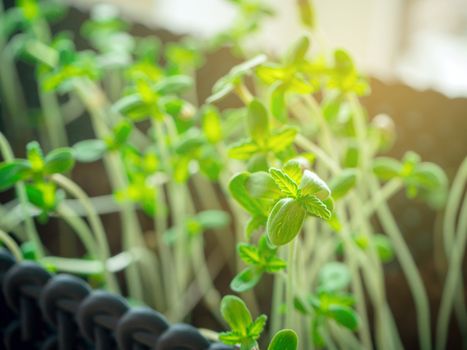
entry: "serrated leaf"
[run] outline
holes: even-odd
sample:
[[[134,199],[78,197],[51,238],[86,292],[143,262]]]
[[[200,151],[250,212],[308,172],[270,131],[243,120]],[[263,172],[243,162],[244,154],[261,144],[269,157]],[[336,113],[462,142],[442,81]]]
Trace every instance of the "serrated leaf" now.
[[[258,284],[261,279],[262,275],[261,271],[253,267],[247,267],[239,273],[234,277],[230,284],[230,288],[236,292],[240,293],[245,292],[252,289]]]
[[[302,167],[300,161],[296,159],[292,159],[287,162],[284,166],[282,170],[297,184],[301,182],[303,172]]]
[[[256,319],[248,328],[248,334],[252,339],[257,340],[260,336],[263,331],[267,321],[267,316],[263,314],[256,318]]]
[[[332,214],[331,212],[327,207],[320,199],[313,195],[308,196],[300,198],[300,202],[306,210],[308,214],[325,220],[329,220],[330,219]]]
[[[228,345],[235,345],[241,342],[243,338],[242,336],[237,334],[236,332],[230,331],[228,332],[223,332],[219,333],[219,340]]]
[[[260,265],[261,261],[260,257],[258,253],[258,249],[254,246],[250,244],[244,243],[239,243],[237,246],[237,251],[239,255],[240,258],[246,263],[252,265],[256,265],[256,266]]]
[[[285,329],[276,333],[268,347],[268,350],[298,350],[298,339],[297,335],[293,330],[289,329]]]
[[[275,273],[279,271],[283,270],[287,267],[287,263],[285,260],[275,257],[274,258],[270,258],[264,268],[266,272],[271,273]]]
[[[247,307],[243,301],[239,298],[232,295],[228,295],[223,298],[221,302],[221,307],[220,307],[222,316],[227,323],[233,331],[238,333],[238,334],[246,336],[248,327],[252,322],[252,318],[250,313]]]
[[[298,191],[298,187],[296,183],[286,174],[282,171],[282,170],[274,168],[270,168],[269,172],[273,180],[278,187],[286,196],[295,197],[297,196]]]
[[[267,233],[271,243],[277,246],[285,245],[294,239],[299,233],[303,224],[307,212],[302,207],[299,202],[291,198],[283,198],[276,203],[271,212],[268,218],[267,225]]]

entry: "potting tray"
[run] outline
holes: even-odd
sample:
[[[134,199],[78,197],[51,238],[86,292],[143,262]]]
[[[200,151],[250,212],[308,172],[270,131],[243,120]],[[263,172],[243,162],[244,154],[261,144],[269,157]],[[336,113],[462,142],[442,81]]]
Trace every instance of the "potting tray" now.
[[[64,274],[52,275],[38,264],[31,262],[18,262],[5,250],[0,248],[0,349],[12,350],[27,349],[94,349],[98,350],[111,349],[138,350],[148,349],[163,350],[234,350],[229,346],[208,340],[197,328],[185,323],[170,324],[163,315],[148,307],[130,307],[126,299],[120,296],[100,290],[94,290],[83,280],[75,276]]]

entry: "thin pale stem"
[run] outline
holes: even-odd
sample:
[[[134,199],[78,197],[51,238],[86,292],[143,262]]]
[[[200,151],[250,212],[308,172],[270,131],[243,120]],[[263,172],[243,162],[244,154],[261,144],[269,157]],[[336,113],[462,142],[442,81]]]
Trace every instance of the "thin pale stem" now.
[[[391,239],[394,245],[395,251],[407,280],[416,306],[419,336],[421,349],[430,350],[431,346],[430,314],[428,298],[424,285],[415,263],[399,229],[386,203],[384,202],[377,207],[377,214],[382,225],[385,231]],[[376,179],[370,177],[370,189],[375,197],[380,190],[380,187]]]
[[[449,267],[448,273],[445,281],[437,324],[436,350],[440,350],[444,349],[447,339],[447,334],[449,323],[450,315],[454,302],[455,297],[462,280],[462,268],[463,258],[467,241],[467,196],[463,202],[459,217],[460,217],[456,235],[450,252]],[[466,336],[465,324],[461,323],[461,333]]]
[[[100,253],[99,255],[102,261],[106,261],[110,256],[110,251],[108,245],[107,238],[101,221],[94,209],[90,200],[83,190],[71,180],[59,174],[55,174],[50,177],[52,181],[79,200],[85,209],[89,218],[89,222],[95,234]],[[119,288],[115,277],[105,269],[106,281],[111,291],[119,293]]]
[[[14,239],[9,236],[5,231],[1,230],[0,231],[0,242],[2,242],[13,255],[18,262],[23,260],[22,259],[22,255],[21,250],[14,240]]]

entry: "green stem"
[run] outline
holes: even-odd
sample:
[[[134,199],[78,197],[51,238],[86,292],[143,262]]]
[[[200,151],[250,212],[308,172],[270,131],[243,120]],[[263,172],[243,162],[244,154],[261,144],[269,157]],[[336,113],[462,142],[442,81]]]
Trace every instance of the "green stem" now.
[[[37,257],[40,259],[44,256],[44,249],[38,233],[35,226],[33,218],[30,214],[28,208],[29,203],[28,200],[25,186],[23,182],[19,181],[15,186],[16,191],[20,204],[22,208],[25,221],[25,227],[28,240],[33,243],[36,250]],[[10,162],[14,160],[14,156],[11,148],[7,140],[4,135],[0,131],[0,150],[5,161]]]
[[[101,221],[94,209],[90,200],[83,190],[71,180],[59,174],[55,174],[51,176],[52,181],[79,200],[83,206],[89,219],[89,222],[94,232],[99,249],[99,255],[102,261],[106,261],[110,257],[110,253],[105,232]],[[106,268],[105,270],[106,280],[110,290],[119,294],[119,288],[115,278]]]
[[[286,298],[287,311],[286,316],[286,327],[293,328],[295,327],[294,316],[294,304],[295,282],[296,255],[297,243],[298,238],[296,238],[291,242],[290,242],[288,247],[287,268],[287,275]]]
[[[365,349],[373,349],[368,319],[368,314],[366,308],[365,298],[358,268],[355,258],[353,244],[350,237],[350,233],[344,225],[342,236],[344,242],[345,260],[350,270],[352,278],[351,282],[353,291],[357,301],[356,303],[356,307],[362,323],[359,329],[359,333]],[[345,218],[344,212],[340,209],[339,214],[339,218]]]
[[[340,165],[336,162],[328,155],[318,146],[301,135],[297,135],[295,141],[297,145],[307,151],[311,152],[317,156],[323,163],[328,169],[334,173],[338,173],[340,169]]]
[[[274,274],[274,283],[272,293],[271,318],[272,318],[271,325],[271,334],[275,334],[277,332],[282,328],[283,320],[281,309],[282,302],[284,295],[284,284],[282,276],[278,274]]]
[[[89,80],[82,79],[75,82],[75,90],[87,108],[90,113],[93,126],[97,136],[101,139],[104,139],[111,134],[105,122],[110,122],[110,118],[106,111],[109,109],[106,99],[101,90]],[[130,203],[121,203],[121,219],[123,230],[123,249],[133,254],[135,248],[140,247],[144,241],[138,219],[135,210],[134,205]],[[114,153],[104,155],[104,163],[111,183],[114,190],[126,188],[128,184],[125,173],[125,168],[119,155]],[[135,299],[142,300],[143,296],[142,281],[136,263],[131,263],[126,274],[128,288],[130,296]],[[137,261],[136,256],[132,261]],[[153,276],[148,274],[147,277]]]
[[[18,262],[23,260],[22,259],[22,254],[20,249],[14,240],[4,231],[0,229],[0,242],[2,242],[8,249],[13,255]]]
[[[332,136],[330,129],[328,126],[320,107],[318,103],[311,94],[307,94],[302,96],[303,99],[317,119],[321,132],[324,148],[329,154],[331,154],[333,159],[338,159],[337,153],[335,147],[333,147]]]
[[[462,279],[462,265],[465,248],[467,241],[467,196],[463,202],[462,208],[459,215],[459,222],[457,230],[457,234],[455,237],[449,253],[449,268],[444,287],[442,296],[440,309],[438,317],[437,326],[436,349],[440,350],[444,349],[446,342],[450,316],[456,294],[459,290]],[[467,331],[461,317],[461,332],[465,338],[467,335]],[[464,162],[460,169],[462,170],[467,167],[467,161]],[[465,177],[464,171],[459,172],[458,178],[461,177]],[[460,313],[465,319],[465,313],[461,312]],[[460,186],[455,188],[455,190],[462,189]],[[453,193],[453,197],[457,194]]]
[[[164,286],[164,310],[168,310],[170,305],[174,305],[175,290],[176,288],[171,277],[171,268],[173,265],[173,258],[171,252],[164,239],[164,235],[167,229],[167,225],[166,220],[167,220],[166,199],[164,187],[161,182],[155,195],[156,208],[155,206],[154,226],[155,230],[154,231],[157,248],[161,257],[162,278]]]
[[[237,95],[247,107],[252,100],[253,100],[253,96],[244,83],[241,83],[237,85],[236,84],[235,91]]]
[[[25,98],[19,80],[15,65],[11,47],[16,39],[12,39],[8,45],[5,41],[1,32],[0,35],[0,91],[10,116],[9,122],[4,124],[8,128],[10,137],[21,138],[15,141],[15,145],[18,146],[22,143],[19,140],[29,140],[31,133],[31,129],[27,122],[27,107]],[[0,8],[0,19],[1,17],[1,10]]]
[[[165,276],[165,280],[170,283],[170,293],[168,293],[167,308],[169,310],[177,304],[180,291],[184,289],[182,286],[182,279],[183,277],[180,270],[188,266],[181,266],[183,256],[186,252],[179,252],[185,247],[182,247],[177,244],[174,259],[171,256],[170,259],[174,265],[171,269],[176,268],[173,272]],[[177,198],[181,195],[178,191],[178,185],[174,184],[172,178],[167,185],[168,201],[170,208],[171,216],[173,220],[173,226],[177,228],[177,236],[180,240],[184,238],[184,223],[180,216],[184,213],[179,213],[180,207],[178,207]],[[162,160],[163,169],[169,178],[172,176],[171,169],[172,170],[169,151],[166,144],[166,136],[162,125],[163,121],[152,119],[152,125],[154,129],[156,141]],[[164,252],[166,259],[169,259],[168,251]],[[161,192],[165,190],[161,185]],[[160,230],[163,229],[161,222],[160,225]],[[184,245],[184,239],[181,245]],[[161,236],[164,232],[160,232]],[[176,314],[174,318],[178,318]],[[163,205],[163,203],[158,204]]]
[[[422,280],[415,263],[398,227],[386,203],[382,201],[377,209],[377,214],[385,231],[391,239],[394,245],[395,251],[407,280],[416,306],[419,336],[421,349],[430,350],[431,346],[430,313],[427,294]],[[375,198],[380,189],[376,179],[370,176],[370,188]]]
[[[97,258],[102,257],[99,253],[99,249],[96,247],[96,243],[91,231],[85,222],[78,216],[73,212],[74,211],[62,202],[57,209],[57,213],[65,220],[70,227],[71,226],[78,236],[88,254],[93,258]],[[101,262],[105,265],[105,260]]]
[[[48,93],[44,91],[42,87],[39,86],[39,98],[43,113],[42,114],[46,128],[47,137],[50,142],[50,148],[53,149],[60,147],[66,146],[68,145],[68,141],[65,128],[64,121],[61,114],[59,105],[56,96],[52,93]],[[39,79],[39,85],[41,84],[41,79]]]
[[[444,245],[444,249],[447,256],[450,256],[451,252],[454,247],[453,242],[455,238],[455,230],[456,216],[462,197],[464,186],[467,180],[467,158],[465,158],[461,165],[453,182],[446,205],[444,223],[443,221]],[[467,342],[467,313],[464,296],[464,292],[462,288],[459,288],[456,295],[456,303],[458,305],[454,308],[459,324],[460,328],[464,330],[466,337],[465,342]]]

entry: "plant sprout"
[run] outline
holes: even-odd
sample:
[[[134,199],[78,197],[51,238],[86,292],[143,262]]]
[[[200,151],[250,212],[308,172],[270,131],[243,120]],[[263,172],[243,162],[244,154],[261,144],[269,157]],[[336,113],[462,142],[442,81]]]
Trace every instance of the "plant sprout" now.
[[[327,50],[317,31],[319,16],[310,0],[296,0],[304,34],[281,58],[250,50],[248,40],[260,29],[264,19],[275,16],[265,0],[230,0],[238,15],[231,28],[205,43],[190,37],[167,43],[154,36],[140,37],[129,35],[130,27],[110,4],[96,7],[79,32],[89,45],[87,50],[77,49],[75,36],[51,32],[49,25],[65,15],[65,8],[50,1],[18,0],[16,6],[7,10],[0,6],[0,91],[9,120],[4,134],[0,132],[0,191],[10,191],[11,201],[0,205],[0,242],[19,259],[32,259],[53,271],[80,274],[95,286],[108,289],[164,312],[171,321],[183,321],[201,304],[219,324],[230,328],[218,335],[221,341],[244,350],[286,350],[330,348],[401,349],[400,331],[388,302],[384,271],[386,262],[399,262],[415,302],[420,349],[431,350],[430,308],[426,287],[388,201],[403,189],[410,200],[423,201],[435,210],[444,210],[443,245],[449,264],[436,331],[436,349],[444,348],[452,309],[462,330],[467,323],[461,281],[461,266],[465,245],[465,161],[451,187],[443,169],[410,151],[400,160],[381,155],[393,145],[396,127],[388,115],[369,116],[358,98],[370,93],[370,84],[344,49]],[[201,101],[197,83],[211,52],[227,45],[241,61],[215,83],[210,96]],[[54,256],[41,235],[48,219],[66,223],[60,236],[74,231],[84,251]],[[17,61],[25,62],[35,70],[39,100],[36,126],[28,116],[35,107],[28,104],[16,71]],[[108,194],[97,196],[82,190],[78,175],[87,166],[101,170],[92,175],[107,181]],[[90,132],[72,144],[75,119],[90,123]],[[115,212],[121,235],[110,231],[102,216]],[[220,102],[228,95],[236,95],[237,105],[227,111]],[[268,317],[257,299],[267,291]],[[220,285],[227,278],[236,297]],[[18,138],[20,128],[27,141]],[[25,158],[20,156],[27,142]]]

